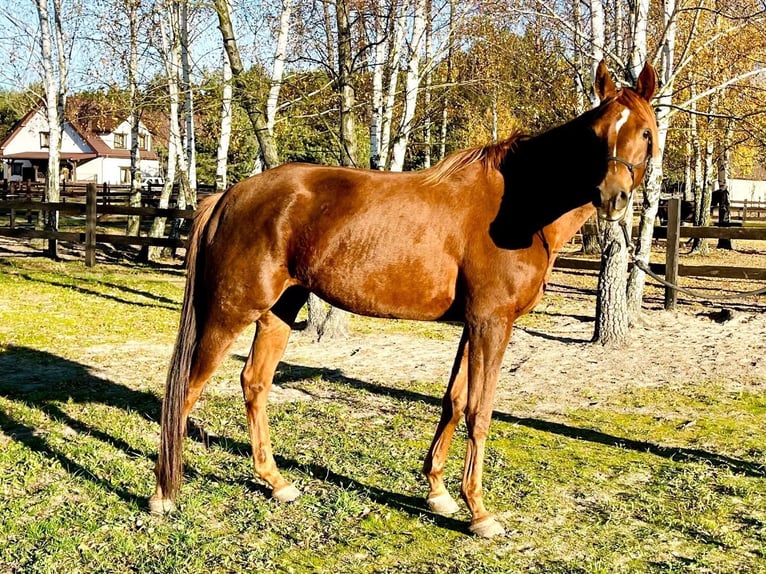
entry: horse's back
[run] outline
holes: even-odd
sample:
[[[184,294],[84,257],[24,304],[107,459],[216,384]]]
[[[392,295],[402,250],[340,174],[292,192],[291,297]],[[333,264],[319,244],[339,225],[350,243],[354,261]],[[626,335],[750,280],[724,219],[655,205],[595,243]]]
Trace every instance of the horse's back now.
[[[471,230],[476,224],[475,204],[468,195],[469,189],[451,184],[427,184],[420,173],[396,173],[296,164],[286,164],[237,184],[224,195],[218,212],[217,242],[227,253],[236,252],[239,266],[244,261],[251,273],[265,273],[282,277],[282,281],[304,286],[334,304],[361,314],[410,318],[435,319],[445,314],[454,301],[460,264]]]

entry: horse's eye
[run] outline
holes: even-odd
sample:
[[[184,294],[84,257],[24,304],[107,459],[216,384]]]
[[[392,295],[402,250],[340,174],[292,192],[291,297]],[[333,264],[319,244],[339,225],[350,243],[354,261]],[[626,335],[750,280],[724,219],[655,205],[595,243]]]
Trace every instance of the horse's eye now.
[[[650,130],[646,129],[643,133],[643,138],[647,140],[649,140],[651,136],[651,134]]]

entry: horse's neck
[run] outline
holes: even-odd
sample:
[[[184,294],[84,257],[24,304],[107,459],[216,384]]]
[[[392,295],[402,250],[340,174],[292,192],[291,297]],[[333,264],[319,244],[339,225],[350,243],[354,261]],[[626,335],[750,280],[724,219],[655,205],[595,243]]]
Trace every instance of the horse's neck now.
[[[590,203],[574,209],[566,213],[550,224],[546,226],[543,230],[551,254],[555,256],[560,250],[578,231],[582,226],[595,212],[595,207]]]
[[[529,155],[536,157],[535,161],[524,162],[525,168],[537,170],[540,188],[551,189],[559,198],[566,197],[562,204],[566,206],[557,218],[544,227],[543,231],[551,253],[555,254],[571,239],[595,211],[593,202],[596,186],[602,177],[606,155],[606,143],[599,138],[591,127],[596,110],[592,110],[568,123],[553,129],[532,140]]]

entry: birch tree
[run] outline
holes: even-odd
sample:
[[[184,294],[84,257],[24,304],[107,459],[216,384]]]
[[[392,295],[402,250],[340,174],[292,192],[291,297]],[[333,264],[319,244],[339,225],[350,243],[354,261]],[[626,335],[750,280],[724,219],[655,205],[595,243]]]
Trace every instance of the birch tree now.
[[[139,134],[140,116],[138,106],[138,11],[140,0],[127,0],[126,5],[128,13],[129,35],[128,78],[129,103],[131,124],[130,179],[131,190],[129,204],[133,207],[141,207],[141,183],[139,141]],[[127,224],[127,235],[135,236],[139,235],[140,227],[140,216],[129,216]]]
[[[413,20],[409,59],[407,69],[403,110],[399,129],[392,148],[391,171],[402,171],[407,148],[413,128],[413,122],[417,105],[417,99],[421,79],[420,70],[420,62],[421,50],[424,44],[426,24],[426,0],[415,0],[415,8]]]
[[[390,22],[390,28],[393,32],[389,34],[388,63],[387,69],[388,77],[388,83],[383,101],[383,105],[381,113],[380,148],[379,154],[380,158],[379,168],[384,169],[390,165],[390,147],[393,118],[393,114],[398,82],[398,71],[400,63],[405,32],[405,20],[403,3],[398,0],[394,0]]]
[[[625,343],[628,332],[627,306],[626,299],[627,278],[626,274],[627,262],[627,246],[619,222],[603,222],[604,232],[602,243],[601,269],[599,275],[595,330],[592,340],[606,346],[619,347]],[[590,0],[591,20],[591,34],[594,58],[598,58],[596,66],[592,66],[592,84],[595,88],[596,68],[603,59],[606,41],[605,20],[603,6],[600,0]],[[594,107],[600,104],[603,96],[594,88],[591,100]]]
[[[172,5],[177,11],[181,69],[181,76],[180,81],[184,104],[184,120],[185,128],[183,132],[183,142],[186,183],[183,190],[179,189],[179,194],[183,191],[186,195],[184,202],[196,206],[197,173],[196,166],[196,147],[193,91],[190,78],[191,72],[189,37],[189,11],[188,0],[179,0]]]
[[[373,47],[371,56],[372,78],[370,137],[370,169],[382,169],[385,165],[385,159],[381,152],[381,142],[383,126],[383,115],[384,93],[383,89],[384,73],[386,66],[386,60],[389,16],[391,12],[387,10],[386,0],[377,0],[375,4],[376,9],[373,20],[374,32]]]
[[[231,68],[234,87],[251,122],[260,147],[261,157],[264,163],[264,168],[269,169],[279,165],[279,157],[271,134],[266,123],[263,111],[243,76],[244,69],[237,44],[227,0],[214,0],[214,6],[218,18],[223,44],[228,56]]]
[[[159,208],[168,208],[176,178],[180,176],[178,203],[180,208],[185,207],[185,199],[186,195],[182,187],[187,174],[185,172],[185,152],[181,137],[180,118],[181,97],[179,83],[181,64],[180,18],[177,7],[168,6],[165,0],[158,0],[157,8],[166,18],[159,18],[162,51],[165,56],[165,69],[168,93],[169,127],[168,155],[166,175],[159,201]],[[167,218],[161,217],[155,217],[150,232],[150,237],[161,237],[164,233]],[[148,250],[148,260],[156,260],[162,255],[162,247],[151,246]]]
[[[60,200],[60,161],[62,129],[66,102],[67,84],[67,56],[65,51],[60,0],[53,0],[53,22],[50,17],[48,0],[35,0],[40,28],[40,37],[39,42],[43,71],[43,79],[48,132],[48,161],[45,190],[45,201],[56,202]],[[57,243],[54,238],[48,241],[48,255],[53,258],[57,258]],[[51,212],[48,222],[49,229],[58,227],[57,212]],[[53,38],[56,46],[54,55]]]
[[[216,176],[215,181],[216,191],[224,191],[228,186],[228,178],[227,174],[228,160],[228,154],[230,143],[233,116],[232,99],[232,74],[227,52],[224,50],[222,54],[222,93],[220,123],[220,136],[218,142],[216,162]]]
[[[269,136],[273,137],[280,92],[284,78],[284,73],[287,55],[287,50],[293,6],[293,0],[283,0],[276,40],[276,46],[274,54],[268,95],[265,110],[265,121]],[[263,172],[263,163],[260,155],[256,160],[251,175]]]

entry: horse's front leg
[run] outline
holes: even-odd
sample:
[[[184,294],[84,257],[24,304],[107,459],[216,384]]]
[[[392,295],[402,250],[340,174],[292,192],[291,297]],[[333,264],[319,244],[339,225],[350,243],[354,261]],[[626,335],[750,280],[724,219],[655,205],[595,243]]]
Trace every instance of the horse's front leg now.
[[[430,509],[437,514],[448,515],[456,513],[460,508],[445,487],[443,477],[444,467],[455,429],[466,408],[467,400],[466,390],[468,349],[467,329],[464,329],[455,360],[448,386],[442,402],[442,414],[433,440],[424,462],[423,471],[429,483],[429,492],[427,503]]]
[[[468,506],[472,516],[470,528],[471,532],[480,536],[489,538],[504,533],[504,529],[486,509],[483,502],[482,478],[485,444],[488,434],[493,408],[495,391],[503,356],[510,337],[513,323],[511,319],[492,317],[494,318],[476,320],[467,324],[469,345],[466,422],[467,430],[467,448],[461,490],[461,494]]]

